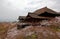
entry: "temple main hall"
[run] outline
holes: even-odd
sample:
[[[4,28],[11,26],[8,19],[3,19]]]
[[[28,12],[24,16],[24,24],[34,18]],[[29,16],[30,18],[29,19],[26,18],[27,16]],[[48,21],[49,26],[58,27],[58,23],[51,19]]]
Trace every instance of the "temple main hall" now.
[[[19,16],[18,21],[19,19],[19,22],[23,24],[26,23],[32,25],[41,25],[41,24],[43,20],[43,23],[49,21],[53,19],[55,19],[55,18],[60,16],[60,13],[57,12],[49,8],[45,7],[40,9],[39,9],[33,12],[28,12],[27,16]],[[46,21],[44,21],[44,20],[45,20]]]

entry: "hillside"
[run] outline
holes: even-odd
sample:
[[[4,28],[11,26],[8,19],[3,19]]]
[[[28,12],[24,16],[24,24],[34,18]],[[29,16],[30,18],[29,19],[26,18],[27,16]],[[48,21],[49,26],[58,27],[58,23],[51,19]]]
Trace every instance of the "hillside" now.
[[[53,27],[49,26],[51,27],[47,27],[43,26],[45,27],[39,26],[28,26],[22,29],[18,30],[16,24],[17,23],[3,23],[1,24],[0,25],[0,39],[60,39],[60,29],[55,27],[55,26]],[[3,26],[5,27],[2,27]],[[2,29],[2,30],[1,31],[1,29]]]

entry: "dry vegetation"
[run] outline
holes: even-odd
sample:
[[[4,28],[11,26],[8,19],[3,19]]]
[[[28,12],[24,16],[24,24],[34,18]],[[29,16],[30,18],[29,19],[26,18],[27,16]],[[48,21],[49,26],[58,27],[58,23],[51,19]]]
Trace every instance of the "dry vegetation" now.
[[[32,27],[32,26],[26,29],[21,30],[25,33],[22,33],[22,35],[18,35],[17,38],[18,39],[60,39],[59,35],[60,37],[60,32],[59,31],[55,31],[55,30],[49,27],[38,27],[40,26]],[[21,36],[22,36],[22,37],[21,38]]]
[[[53,24],[47,27],[35,26],[29,26],[20,30],[16,30],[18,29],[14,27],[16,27],[16,23],[0,23],[0,39],[7,39],[5,38],[10,39],[60,39],[60,30],[59,25],[55,26],[57,25],[53,25]],[[11,34],[6,34],[9,33]]]
[[[5,38],[7,35],[8,30],[16,26],[13,22],[13,24],[8,22],[3,22],[1,23],[0,24],[0,39],[5,39]]]

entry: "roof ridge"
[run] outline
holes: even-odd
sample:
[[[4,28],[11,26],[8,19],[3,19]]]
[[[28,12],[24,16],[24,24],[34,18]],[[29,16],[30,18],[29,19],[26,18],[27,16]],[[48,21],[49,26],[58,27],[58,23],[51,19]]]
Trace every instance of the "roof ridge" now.
[[[46,12],[55,13],[57,13],[57,12],[47,7],[46,7],[39,9],[32,13],[39,14]]]

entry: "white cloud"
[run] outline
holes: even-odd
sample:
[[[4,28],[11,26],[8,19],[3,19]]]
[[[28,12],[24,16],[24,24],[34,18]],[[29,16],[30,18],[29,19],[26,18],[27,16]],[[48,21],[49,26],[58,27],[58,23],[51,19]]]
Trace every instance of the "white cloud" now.
[[[19,15],[28,15],[26,14],[30,11],[33,11],[42,7],[46,6],[53,9],[57,11],[60,11],[60,0],[0,0],[0,20],[3,20],[1,19],[5,20],[9,19],[7,20],[16,20]]]

